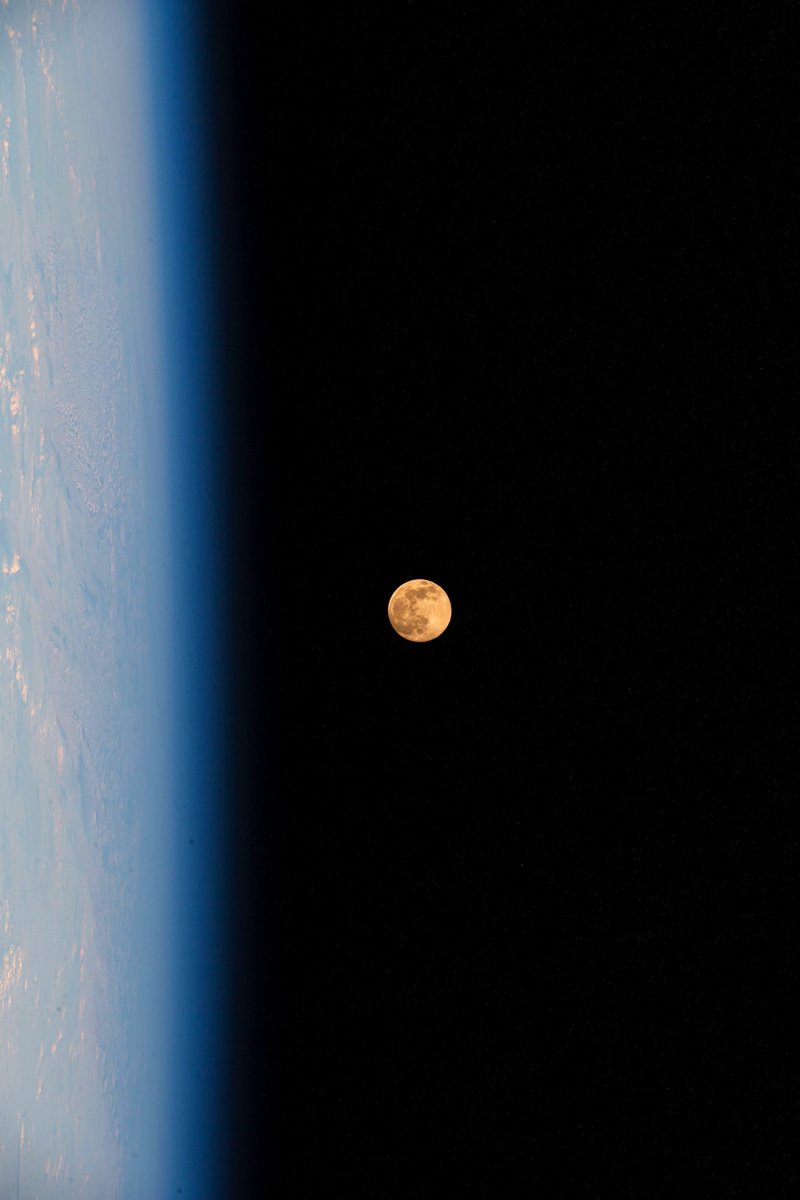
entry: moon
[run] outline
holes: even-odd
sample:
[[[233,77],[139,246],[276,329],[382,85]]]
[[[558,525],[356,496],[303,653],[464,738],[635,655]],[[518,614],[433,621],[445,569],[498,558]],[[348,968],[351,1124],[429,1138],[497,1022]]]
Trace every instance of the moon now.
[[[451,620],[451,603],[445,591],[435,583],[426,579],[412,579],[402,584],[393,592],[388,605],[389,621],[396,632],[406,640],[414,642],[426,642],[441,636]]]

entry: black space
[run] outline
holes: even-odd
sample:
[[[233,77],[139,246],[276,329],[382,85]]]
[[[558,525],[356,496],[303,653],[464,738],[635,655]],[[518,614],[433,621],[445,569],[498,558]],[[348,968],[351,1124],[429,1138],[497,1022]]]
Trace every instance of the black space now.
[[[714,17],[686,5],[614,14],[556,5],[482,6],[482,11],[409,4],[208,8],[208,120],[217,155],[209,190],[218,214],[222,453],[227,453],[229,612],[233,631],[230,804],[236,852],[230,1108],[231,1196],[789,1196],[785,1046],[789,1033],[789,801],[774,779],[779,740],[756,749],[752,706],[783,668],[770,610],[781,581],[771,563],[775,439],[790,321],[779,270],[789,226],[778,65],[785,30],[746,5]],[[453,623],[438,642],[410,646],[389,628],[385,606],[396,585],[417,575],[438,581],[452,597]]]

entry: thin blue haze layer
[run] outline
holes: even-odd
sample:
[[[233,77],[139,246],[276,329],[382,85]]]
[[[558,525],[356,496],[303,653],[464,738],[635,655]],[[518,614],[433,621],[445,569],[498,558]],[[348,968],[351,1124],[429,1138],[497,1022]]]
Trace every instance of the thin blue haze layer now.
[[[226,441],[224,375],[216,334],[216,263],[214,254],[220,238],[214,220],[213,151],[209,134],[214,102],[212,82],[204,75],[200,25],[191,3],[147,5],[147,36],[152,77],[155,186],[158,220],[166,462],[167,560],[163,577],[171,592],[167,598],[169,651],[165,659],[165,688],[171,696],[171,772],[168,905],[171,921],[169,1050],[165,1067],[170,1089],[168,1195],[176,1188],[199,1200],[224,1195],[224,1113],[227,1097],[225,1003],[232,966],[228,945],[230,915],[225,908],[228,831],[222,805],[228,715],[235,706],[236,671],[226,652],[223,604],[226,576],[223,454]]]

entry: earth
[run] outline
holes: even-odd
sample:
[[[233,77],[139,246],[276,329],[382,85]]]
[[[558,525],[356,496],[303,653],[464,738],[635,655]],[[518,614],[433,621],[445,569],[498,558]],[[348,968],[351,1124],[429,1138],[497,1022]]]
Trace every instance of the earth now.
[[[169,1086],[167,1066],[169,944],[158,912],[169,885],[168,773],[164,677],[168,642],[167,608],[159,590],[168,553],[159,447],[164,393],[153,246],[157,246],[148,51],[139,5],[93,0],[35,3],[1,0],[0,27],[0,603],[0,1138],[0,1194],[3,1198],[152,1196],[162,1194]]]

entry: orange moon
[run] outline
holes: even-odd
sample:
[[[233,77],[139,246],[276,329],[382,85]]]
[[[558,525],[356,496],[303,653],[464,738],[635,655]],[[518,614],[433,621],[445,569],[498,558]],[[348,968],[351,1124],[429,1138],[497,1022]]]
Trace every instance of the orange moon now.
[[[452,613],[450,600],[444,590],[432,581],[424,579],[413,579],[402,584],[393,593],[389,601],[388,610],[389,621],[396,632],[406,640],[414,642],[427,642],[440,636],[448,626]]]

